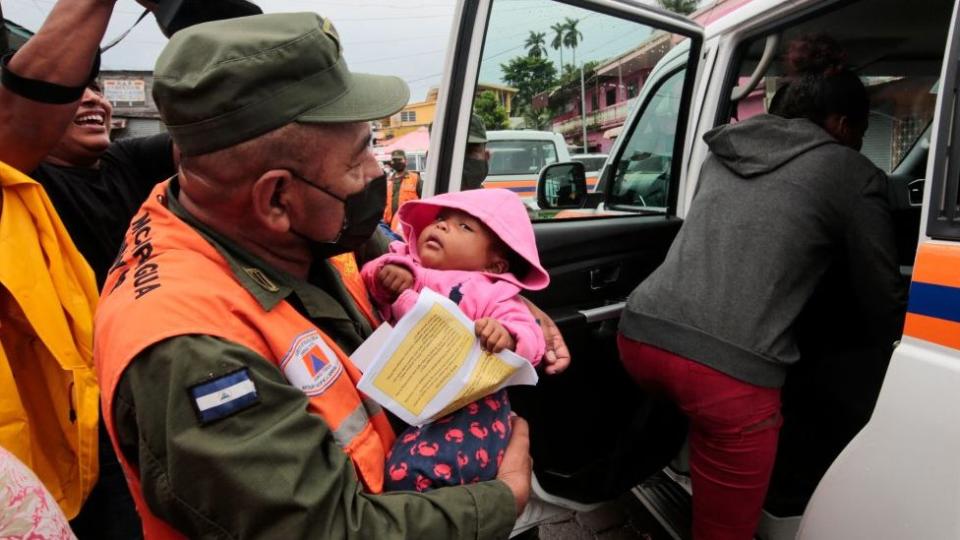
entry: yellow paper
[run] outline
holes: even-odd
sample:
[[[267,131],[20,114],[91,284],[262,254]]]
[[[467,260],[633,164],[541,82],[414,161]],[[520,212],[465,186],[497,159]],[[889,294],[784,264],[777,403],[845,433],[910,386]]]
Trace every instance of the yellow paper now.
[[[420,415],[426,405],[435,398],[467,360],[474,341],[474,335],[456,321],[453,315],[440,305],[434,305],[405,338],[374,380],[374,385],[381,391],[391,396],[402,406],[416,415]]]
[[[424,287],[413,308],[391,328],[380,327],[370,339],[370,347],[363,345],[354,353],[359,356],[354,364],[363,366],[364,373],[357,385],[361,391],[411,425],[422,425],[506,386],[520,384],[531,385],[536,383],[537,375],[529,361],[508,350],[493,355],[482,351],[474,332],[475,324],[463,314],[452,301]]]
[[[466,384],[460,393],[449,406],[435,416],[439,418],[447,415],[486,395],[492,393],[501,383],[509,378],[518,368],[506,363],[488,352],[483,352],[473,370]]]

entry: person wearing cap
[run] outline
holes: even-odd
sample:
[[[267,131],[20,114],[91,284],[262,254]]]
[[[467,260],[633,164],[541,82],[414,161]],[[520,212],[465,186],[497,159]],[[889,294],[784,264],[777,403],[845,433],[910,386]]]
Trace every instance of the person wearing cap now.
[[[360,375],[347,356],[370,332],[370,325],[327,260],[366,241],[381,219],[387,186],[370,148],[370,120],[391,115],[405,106],[410,92],[399,78],[351,73],[342,57],[339,38],[330,21],[310,13],[260,15],[197,25],[174,35],[157,61],[153,93],[163,119],[182,154],[178,175],[156,187],[130,224],[122,253],[108,276],[96,317],[95,356],[105,420],[139,509],[147,538],[209,537],[261,538],[506,538],[530,491],[527,424],[516,418],[497,481],[441,489],[428,494],[394,493],[383,496],[384,459],[395,437],[382,410],[355,389]]]
[[[472,114],[470,122],[461,183],[461,190],[480,189],[488,173],[488,164],[491,155],[486,148],[487,136],[485,127],[479,116]]]
[[[391,152],[391,167],[394,171],[387,177],[387,189],[386,193],[387,199],[383,217],[384,222],[390,224],[393,229],[397,230],[398,225],[394,225],[395,217],[400,206],[409,201],[419,199],[422,193],[422,180],[418,172],[406,170],[407,162],[405,151],[400,148]]]

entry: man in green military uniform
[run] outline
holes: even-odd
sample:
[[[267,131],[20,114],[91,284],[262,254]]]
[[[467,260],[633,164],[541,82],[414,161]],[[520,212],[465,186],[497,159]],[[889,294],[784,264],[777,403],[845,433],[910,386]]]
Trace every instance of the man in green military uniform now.
[[[479,116],[472,114],[470,119],[461,186],[462,190],[480,189],[487,176],[490,153],[485,147],[488,141],[485,127]]]
[[[387,182],[387,200],[384,211],[383,221],[388,224],[392,223],[399,207],[408,201],[419,199],[422,193],[422,180],[419,173],[407,169],[407,160],[404,150],[398,149],[391,152],[391,167],[394,172],[389,175]]]
[[[96,357],[108,427],[129,476],[148,536],[169,534],[170,528],[187,537],[272,538],[506,538],[530,493],[530,467],[527,425],[518,418],[497,480],[422,493],[374,494],[387,442],[377,406],[356,393],[361,406],[340,419],[328,417],[338,404],[323,401],[325,390],[314,384],[326,372],[342,394],[342,382],[354,378],[345,357],[331,354],[305,368],[287,363],[299,340],[284,354],[271,349],[278,331],[264,320],[299,326],[330,341],[315,340],[311,354],[353,350],[371,331],[327,257],[353,249],[369,236],[381,215],[385,192],[378,163],[369,150],[370,120],[396,113],[410,95],[400,79],[348,72],[333,25],[312,13],[263,15],[199,25],[175,34],[157,63],[153,96],[183,156],[178,176],[154,190],[128,232],[126,248],[108,277],[97,318]],[[345,365],[343,371],[327,371],[335,361]],[[362,434],[370,444],[353,444]]]

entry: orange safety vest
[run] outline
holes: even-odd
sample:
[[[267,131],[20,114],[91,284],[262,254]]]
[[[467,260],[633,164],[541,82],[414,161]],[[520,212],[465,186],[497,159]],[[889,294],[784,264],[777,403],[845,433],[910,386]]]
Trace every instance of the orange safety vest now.
[[[411,171],[405,171],[402,177],[394,173],[390,175],[387,182],[387,196],[383,219],[385,223],[391,224],[395,215],[393,202],[394,182],[399,181],[401,182],[397,199],[396,208],[411,200],[415,200],[419,198],[417,190],[420,178],[418,173]]]
[[[364,316],[370,323],[372,328],[377,328],[381,322],[370,300],[368,292],[360,274],[355,255],[351,252],[347,252],[327,259],[337,271],[349,293]]]
[[[367,492],[382,492],[385,457],[395,438],[384,412],[355,388],[361,374],[333,341],[285,301],[265,312],[256,299],[236,280],[226,259],[194,229],[175,216],[165,205],[168,182],[163,182],[154,189],[128,229],[120,259],[108,277],[96,316],[95,361],[102,392],[104,419],[141,517],[146,539],[183,537],[150,511],[144,500],[138,473],[119,450],[112,412],[115,389],[125,369],[141,351],[162,340],[179,335],[194,334],[212,335],[247,347],[275,364],[288,380],[308,395],[310,412],[319,415],[330,428],[337,443],[351,459]],[[323,358],[322,368],[306,362],[314,355]]]

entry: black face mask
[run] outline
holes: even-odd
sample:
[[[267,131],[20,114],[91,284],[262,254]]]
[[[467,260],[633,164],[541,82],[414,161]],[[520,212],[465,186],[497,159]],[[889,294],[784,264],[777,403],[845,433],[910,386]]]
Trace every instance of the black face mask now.
[[[291,229],[294,234],[306,240],[309,244],[315,260],[326,259],[347,252],[354,251],[365,243],[371,237],[383,215],[386,199],[386,176],[381,176],[368,183],[364,190],[342,198],[308,179],[292,173],[294,177],[338,200],[344,204],[344,217],[341,228],[336,238],[329,241],[318,241]]]
[[[392,161],[391,166],[396,172],[401,172],[406,169],[405,168],[406,166],[405,162],[401,161]]]
[[[488,174],[488,162],[482,159],[466,158],[464,162],[461,185],[461,190],[474,189],[479,189]]]

